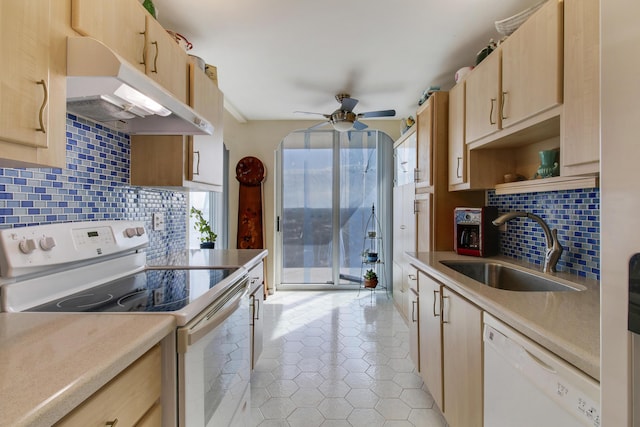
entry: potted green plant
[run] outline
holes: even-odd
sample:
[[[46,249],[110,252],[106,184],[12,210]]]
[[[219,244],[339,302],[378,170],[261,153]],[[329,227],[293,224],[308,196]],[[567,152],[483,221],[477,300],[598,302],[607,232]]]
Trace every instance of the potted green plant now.
[[[378,277],[375,271],[371,269],[368,269],[364,275],[364,287],[367,288],[374,288],[377,286],[378,282]]]
[[[194,225],[194,229],[200,233],[200,248],[205,249],[213,249],[215,246],[215,241],[217,237],[217,233],[214,233],[208,221],[204,217],[202,211],[191,206],[190,216],[196,218],[196,221]]]

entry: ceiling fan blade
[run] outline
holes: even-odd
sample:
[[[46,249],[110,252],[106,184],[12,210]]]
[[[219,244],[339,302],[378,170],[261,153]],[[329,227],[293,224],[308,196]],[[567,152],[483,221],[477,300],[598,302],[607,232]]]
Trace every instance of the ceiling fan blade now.
[[[294,111],[294,114],[306,114],[321,115],[327,118],[330,118],[330,115],[329,115],[322,113],[315,112],[299,111]]]
[[[308,128],[307,129],[307,130],[311,130],[319,128],[329,124],[329,122],[327,121],[325,121],[312,126]]]
[[[341,109],[347,111],[353,111],[353,110],[358,103],[359,101],[356,99],[348,97],[343,97],[341,103]]]
[[[381,110],[379,111],[375,111],[360,113],[358,114],[358,118],[382,117],[395,116],[396,113],[395,110]]]
[[[355,121],[353,124],[353,128],[356,130],[363,130],[367,128],[368,126],[364,123],[359,121]]]

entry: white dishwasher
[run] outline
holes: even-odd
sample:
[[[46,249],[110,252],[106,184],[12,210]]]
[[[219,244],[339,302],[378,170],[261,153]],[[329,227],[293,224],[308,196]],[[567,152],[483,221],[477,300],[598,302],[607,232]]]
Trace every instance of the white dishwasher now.
[[[600,409],[599,384],[590,377],[501,322],[485,313],[484,319],[484,427],[584,427],[600,427]]]

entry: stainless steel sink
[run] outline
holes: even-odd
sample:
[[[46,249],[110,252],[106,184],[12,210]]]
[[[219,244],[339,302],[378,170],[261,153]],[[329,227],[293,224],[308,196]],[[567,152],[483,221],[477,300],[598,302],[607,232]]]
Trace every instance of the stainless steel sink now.
[[[494,288],[512,291],[537,292],[579,291],[587,289],[579,285],[557,278],[549,278],[499,263],[491,261],[473,261],[447,260],[440,263],[468,277],[481,283]]]

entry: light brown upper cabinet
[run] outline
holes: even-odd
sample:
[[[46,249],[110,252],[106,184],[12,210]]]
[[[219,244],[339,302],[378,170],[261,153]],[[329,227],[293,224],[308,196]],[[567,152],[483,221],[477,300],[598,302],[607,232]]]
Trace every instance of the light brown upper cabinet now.
[[[520,26],[501,46],[502,56],[501,118],[502,128],[509,127],[558,105],[562,104],[563,95],[563,14],[562,1],[551,0]]]
[[[465,128],[465,82],[461,81],[449,91],[449,132],[448,136],[449,140],[449,173],[449,189],[452,190],[455,186],[463,184],[467,181],[466,161]]]
[[[564,80],[564,107],[562,119],[561,152],[561,176],[599,173],[600,141],[600,121],[599,114],[600,98],[599,93],[600,89],[599,58],[600,53],[599,32],[599,0],[564,0],[565,29],[564,34],[565,67]]]
[[[193,182],[216,186],[217,188],[209,188],[208,191],[222,191],[223,179],[223,161],[224,151],[223,128],[223,94],[210,78],[200,69],[192,63],[190,67],[190,106],[204,116],[214,127],[214,135],[194,135],[189,140],[188,148],[191,166],[188,170],[187,179]]]
[[[472,142],[494,133],[501,129],[500,110],[500,58],[501,53],[498,49],[485,58],[466,78],[466,114],[465,118],[466,130],[466,143]]]
[[[146,42],[146,24],[147,12],[138,1],[126,0],[72,0],[72,28],[82,35],[92,37],[102,42],[142,72],[146,72],[145,46]]]
[[[189,86],[188,79],[188,55],[153,17],[147,14],[146,21],[147,38],[146,49],[146,73],[153,79],[168,90],[182,102],[187,103]]]
[[[434,186],[438,169],[435,164],[438,162],[442,163],[446,154],[448,111],[448,92],[436,92],[430,96],[424,104],[418,108],[416,115],[417,137],[417,158],[416,181],[416,188],[422,188]],[[444,143],[444,150],[440,147]],[[441,152],[435,153],[439,148]]]
[[[82,35],[92,37],[102,42],[165,88],[185,104],[188,100],[188,55],[165,30],[144,8],[137,0],[72,0],[72,27]]]
[[[23,1],[19,0],[3,0],[0,4],[0,57],[5,59],[0,74],[0,167],[33,167],[38,166],[62,168],[65,164],[66,64],[66,37],[69,31],[69,4],[65,1],[53,2],[46,0]]]
[[[466,77],[466,144],[478,142],[475,146],[500,138],[496,133],[504,130],[503,134],[517,131],[560,114],[560,109],[546,115],[542,114],[562,105],[563,47],[563,4],[561,0],[551,0],[528,19],[492,53],[485,59]]]

